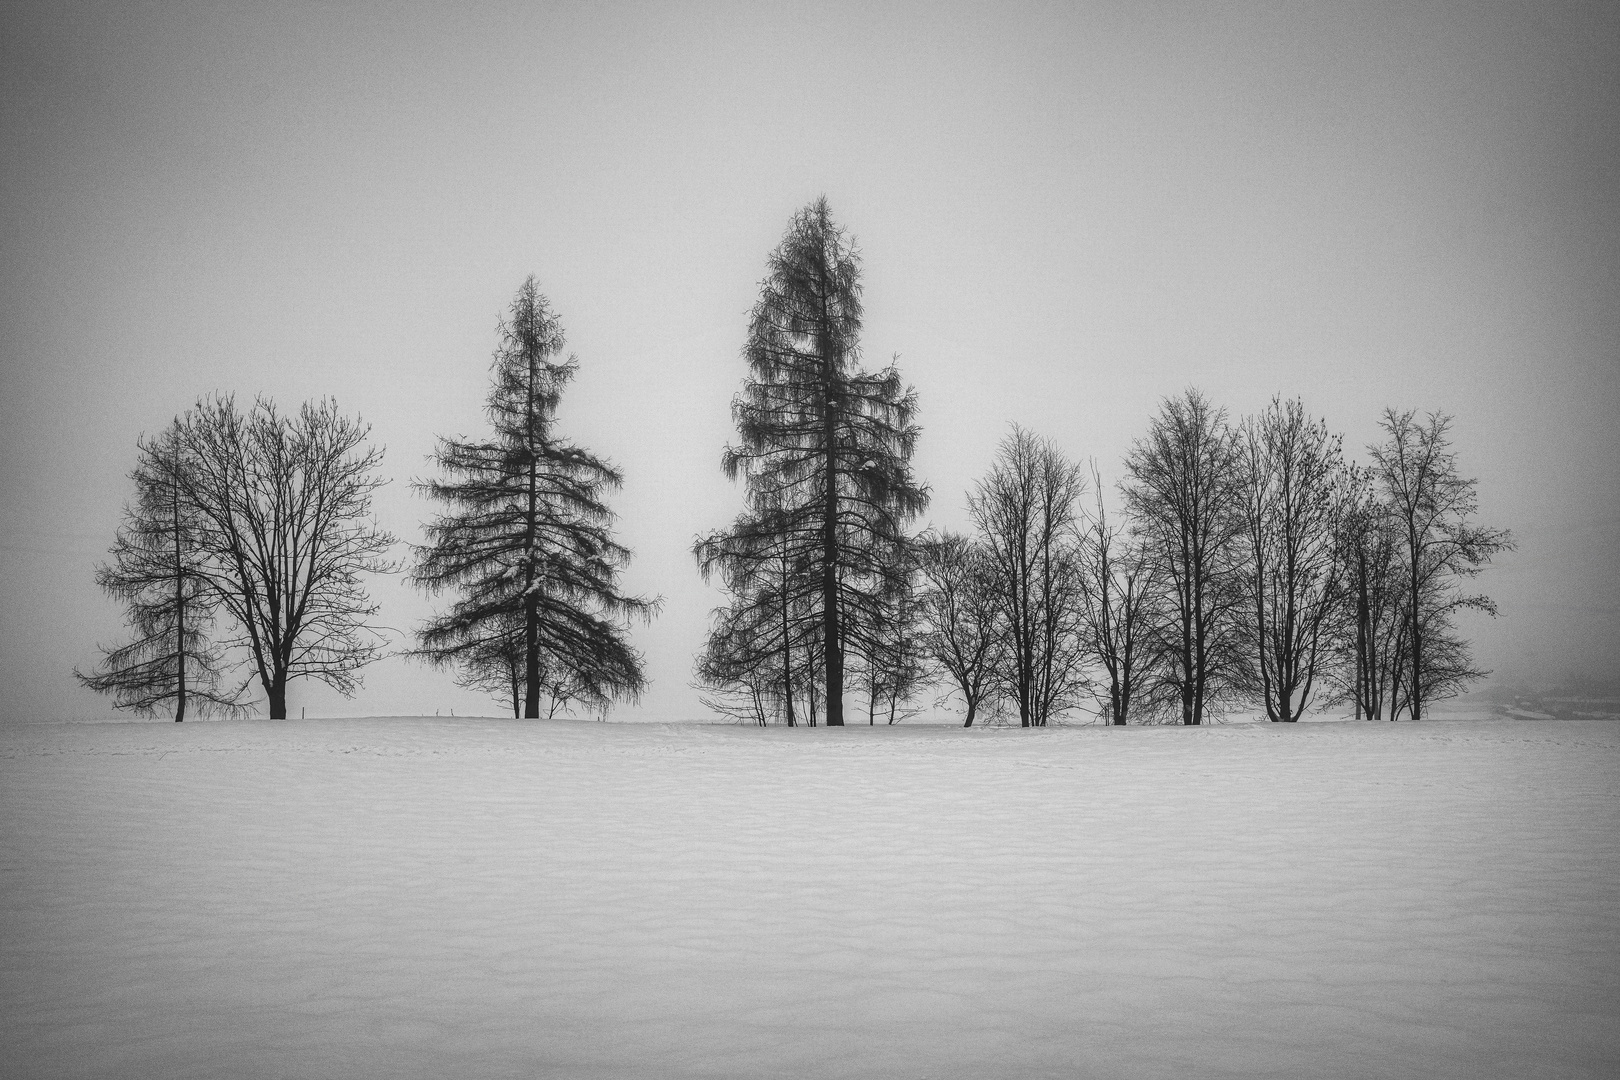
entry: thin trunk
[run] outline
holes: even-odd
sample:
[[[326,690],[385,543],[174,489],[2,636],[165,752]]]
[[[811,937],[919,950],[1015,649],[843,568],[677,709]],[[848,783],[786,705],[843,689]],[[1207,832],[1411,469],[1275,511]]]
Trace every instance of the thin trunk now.
[[[178,723],[183,721],[186,709],[186,657],[184,577],[180,543],[179,502],[177,485],[171,475],[171,500],[175,566],[176,640],[177,672],[177,702],[174,720]]]
[[[783,690],[786,724],[790,727],[795,726],[791,665],[791,639],[790,635],[787,590],[787,573],[784,565],[781,586],[781,610],[783,638],[782,642]]]
[[[843,726],[843,661],[837,590],[837,516],[836,419],[834,415],[832,357],[828,355],[829,345],[824,336],[822,343],[824,369],[823,408],[823,444],[826,457],[826,471],[822,531],[822,595],[826,690],[826,726]]]
[[[808,690],[808,711],[807,720],[808,726],[813,727],[817,726],[817,717],[819,706],[819,697],[817,689],[817,673],[815,659],[815,650],[813,642],[807,641],[805,645],[806,669],[806,682]]]
[[[537,359],[526,344],[527,358],[526,442],[528,454],[524,551],[525,685],[524,719],[539,719],[540,675],[538,621],[538,598],[535,591],[536,583],[535,549],[537,545],[538,511],[536,431],[537,409],[536,397],[538,380]]]
[[[1409,693],[1408,711],[1411,719],[1416,722],[1421,719],[1421,700],[1422,640],[1420,632],[1419,598],[1420,594],[1419,547],[1414,539],[1410,546],[1411,578],[1410,603],[1410,622],[1411,682]]]
[[[1371,719],[1366,710],[1368,683],[1367,676],[1369,643],[1367,626],[1368,616],[1365,555],[1357,550],[1356,611],[1356,686],[1355,690],[1356,720]]]
[[[524,608],[525,618],[525,674],[526,678],[524,719],[539,719],[540,677],[538,627],[538,597],[531,591],[525,598]]]

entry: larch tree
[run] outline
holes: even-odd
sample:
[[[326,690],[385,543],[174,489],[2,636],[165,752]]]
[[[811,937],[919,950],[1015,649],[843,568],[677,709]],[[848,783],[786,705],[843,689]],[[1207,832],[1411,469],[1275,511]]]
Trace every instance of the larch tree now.
[[[1478,574],[1496,554],[1514,547],[1510,533],[1477,525],[1471,520],[1477,512],[1476,480],[1460,476],[1448,436],[1453,418],[1437,411],[1420,420],[1414,411],[1399,412],[1389,407],[1381,420],[1387,438],[1371,448],[1375,475],[1392,520],[1404,569],[1403,609],[1406,620],[1406,709],[1412,720],[1420,720],[1428,701],[1453,695],[1470,681],[1487,673],[1472,667],[1467,642],[1456,636],[1452,619],[1459,610],[1474,609],[1495,615],[1497,606],[1485,595],[1463,593],[1460,582]]]
[[[431,593],[456,592],[455,602],[420,628],[418,654],[439,665],[476,668],[521,646],[524,717],[540,718],[543,699],[550,699],[547,716],[555,710],[559,693],[600,708],[616,698],[636,698],[646,686],[642,657],[627,640],[627,620],[652,618],[661,601],[623,594],[618,579],[631,554],[613,538],[606,494],[622,485],[620,470],[556,433],[556,414],[562,391],[578,369],[575,358],[559,361],[565,339],[557,318],[531,275],[520,287],[500,328],[487,410],[494,434],[485,440],[440,437],[432,459],[445,478],[414,482],[414,489],[448,508],[425,525],[427,543],[416,549],[411,580]]]
[[[1164,674],[1180,700],[1182,724],[1203,724],[1220,700],[1238,691],[1245,682],[1244,659],[1236,623],[1242,599],[1240,458],[1223,410],[1212,405],[1202,393],[1192,388],[1179,397],[1165,399],[1145,438],[1136,441],[1125,461],[1128,478],[1121,488],[1138,534],[1162,574],[1169,595],[1165,647],[1170,660]]]
[[[916,397],[893,365],[873,374],[861,369],[859,337],[862,324],[860,261],[855,245],[833,221],[824,198],[796,214],[779,246],[773,251],[751,315],[744,353],[749,373],[731,408],[740,438],[723,453],[722,466],[727,476],[747,484],[748,520],[780,530],[792,580],[784,595],[799,596],[809,587],[819,657],[812,662],[824,679],[825,723],[843,726],[847,639],[882,622],[881,602],[894,594],[903,563],[894,554],[908,543],[906,525],[927,506],[927,490],[913,478],[909,462],[920,430],[915,423]],[[702,537],[694,547],[700,566],[739,555],[755,541],[741,542],[735,530]]]
[[[967,504],[992,568],[994,601],[1006,653],[1006,667],[999,677],[1008,698],[1017,703],[1021,726],[1045,726],[1050,719],[1078,704],[1087,684],[1080,641],[1081,600],[1077,522],[1085,481],[1078,465],[1066,459],[1053,444],[1017,426],[1003,442],[992,468],[969,497]]]
[[[203,571],[208,555],[202,544],[202,523],[197,508],[188,500],[183,476],[187,463],[183,433],[177,421],[158,437],[139,441],[137,465],[130,476],[136,486],[135,502],[127,504],[110,553],[113,561],[97,567],[96,582],[109,596],[124,603],[134,640],[105,651],[97,670],[90,674],[74,673],[89,689],[113,695],[115,707],[151,716],[172,703],[174,721],[212,712],[234,713],[242,710],[239,688],[223,689],[224,651],[208,637],[220,602]]]
[[[183,499],[193,511],[201,559],[197,570],[209,595],[237,626],[232,644],[242,648],[265,693],[271,719],[286,718],[288,683],[301,678],[319,681],[348,696],[360,685],[361,669],[381,655],[385,639],[368,621],[377,610],[366,592],[364,576],[398,569],[387,555],[396,538],[380,528],[371,512],[372,494],[386,482],[375,473],[383,451],[365,446],[369,426],[341,414],[331,400],[304,404],[296,416],[283,416],[269,399],[259,399],[247,413],[240,412],[231,396],[218,396],[201,402],[178,422]]]
[[[1244,421],[1237,437],[1241,474],[1241,508],[1246,568],[1246,610],[1239,622],[1251,662],[1251,677],[1271,722],[1297,722],[1320,689],[1337,639],[1345,581],[1341,556],[1349,508],[1350,480],[1340,450],[1340,439],[1329,434],[1324,422],[1308,417],[1300,400],[1273,400],[1263,412]]]

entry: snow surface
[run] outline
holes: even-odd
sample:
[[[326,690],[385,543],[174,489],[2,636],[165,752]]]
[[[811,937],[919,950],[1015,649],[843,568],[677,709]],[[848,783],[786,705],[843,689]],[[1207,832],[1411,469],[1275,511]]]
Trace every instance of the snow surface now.
[[[1620,723],[1508,721],[1025,731],[934,728],[776,729],[432,718],[132,725],[30,725],[0,730],[0,1071],[9,1077],[1610,1077],[1620,1069]]]

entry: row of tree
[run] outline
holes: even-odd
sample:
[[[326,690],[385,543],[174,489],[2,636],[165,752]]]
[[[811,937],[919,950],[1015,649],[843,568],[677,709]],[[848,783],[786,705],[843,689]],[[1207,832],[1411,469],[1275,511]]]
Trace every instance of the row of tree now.
[[[1475,481],[1461,478],[1448,441],[1449,417],[1387,410],[1368,465],[1346,462],[1339,439],[1295,401],[1279,401],[1236,424],[1195,389],[1167,401],[1124,461],[1123,520],[1109,517],[1095,466],[1087,473],[1050,443],[1016,426],[968,500],[974,535],[909,531],[929,496],[911,472],[917,398],[892,365],[873,373],[859,365],[860,257],[822,200],[797,215],[775,253],[749,324],[746,381],[732,408],[740,439],[722,456],[725,474],[745,484],[745,510],[728,528],[700,538],[693,548],[700,570],[728,594],[695,666],[710,707],[751,722],[843,724],[846,689],[865,697],[868,723],[897,721],[942,687],[962,701],[970,727],[986,707],[1035,727],[1091,704],[1106,721],[1203,723],[1236,705],[1259,704],[1273,721],[1292,722],[1317,705],[1349,704],[1360,718],[1422,717],[1427,705],[1480,676],[1454,623],[1461,609],[1496,610],[1489,599],[1461,587],[1511,541],[1507,533],[1476,525]]]
[[[1313,705],[1347,701],[1366,718],[1412,716],[1478,675],[1453,620],[1461,608],[1495,609],[1460,586],[1511,542],[1507,534],[1474,525],[1474,482],[1460,477],[1448,444],[1449,418],[1388,411],[1368,466],[1346,463],[1338,439],[1291,400],[1235,424],[1195,390],[1167,401],[1125,460],[1122,519],[1108,516],[1100,480],[1046,441],[1016,426],[968,499],[973,535],[913,530],[930,497],[912,470],[918,399],[894,366],[863,368],[860,253],[821,199],[798,213],[773,254],[748,324],[745,384],[731,406],[739,437],[722,455],[724,473],[744,484],[744,512],[693,545],[700,572],[726,592],[695,670],[709,705],[750,721],[843,725],[846,696],[864,700],[868,723],[899,721],[940,693],[961,698],[969,726],[986,710],[1036,727],[1092,704],[1108,722],[1204,721],[1239,703],[1259,702],[1274,721],[1295,721]],[[97,582],[125,605],[133,635],[81,680],[138,712],[238,711],[256,679],[273,718],[286,717],[288,683],[308,677],[350,694],[385,644],[363,576],[401,569],[370,509],[382,452],[365,446],[368,429],[327,400],[286,416],[262,398],[244,413],[230,397],[211,397],[138,446],[135,492]],[[618,579],[631,554],[614,539],[607,495],[623,483],[617,468],[557,433],[556,408],[577,368],[556,317],[530,277],[500,324],[484,438],[440,438],[432,458],[440,475],[412,486],[441,507],[407,565],[414,584],[451,602],[417,631],[413,653],[532,718],[638,696],[646,686],[643,659],[627,638],[631,620],[652,618],[662,601],[623,593]]]
[[[318,680],[347,695],[358,688],[361,668],[381,656],[385,642],[362,576],[401,569],[388,555],[395,542],[370,513],[383,451],[365,447],[368,428],[327,401],[306,405],[292,418],[262,398],[244,413],[228,395],[201,401],[156,437],[139,441],[134,498],[96,581],[125,607],[133,639],[104,653],[95,672],[77,675],[89,687],[112,695],[116,706],[148,714],[171,709],[177,722],[194,713],[242,711],[251,683],[258,681],[272,718],[286,718],[288,683],[299,678]],[[442,476],[412,485],[446,509],[426,524],[427,543],[414,549],[409,575],[422,589],[455,596],[448,609],[419,628],[413,655],[455,670],[463,683],[509,699],[515,715],[552,715],[572,702],[595,707],[644,689],[643,657],[628,643],[626,621],[654,614],[660,601],[623,594],[618,578],[631,553],[613,539],[606,493],[623,482],[617,468],[558,435],[554,420],[561,393],[578,367],[574,358],[561,359],[564,341],[558,322],[531,276],[521,287],[501,328],[487,408],[492,430],[486,439],[440,438],[432,458]]]

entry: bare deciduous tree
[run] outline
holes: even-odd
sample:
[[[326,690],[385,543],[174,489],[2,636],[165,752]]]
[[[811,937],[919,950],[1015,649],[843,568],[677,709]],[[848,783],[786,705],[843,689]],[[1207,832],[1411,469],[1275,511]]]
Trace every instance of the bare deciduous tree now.
[[[923,536],[920,545],[919,560],[924,582],[921,604],[921,644],[937,669],[951,680],[952,691],[960,695],[966,708],[964,727],[972,727],[990,688],[993,672],[1001,656],[994,595],[993,567],[986,550],[972,539],[949,532]]]
[[[919,639],[922,605],[917,582],[915,541],[909,538],[894,555],[898,571],[890,579],[890,591],[871,606],[866,619],[846,623],[850,634],[850,653],[858,657],[867,704],[869,726],[881,712],[890,726],[920,711],[913,697],[934,676],[929,655]]]
[[[1106,677],[1094,690],[1108,723],[1122,726],[1145,711],[1151,713],[1162,704],[1162,686],[1156,677],[1163,660],[1161,644],[1165,597],[1158,561],[1148,557],[1141,546],[1109,521],[1102,498],[1100,479],[1093,470],[1093,485],[1096,496],[1096,512],[1084,531],[1079,552],[1079,576],[1082,638],[1087,655],[1101,666]]]
[[[1347,521],[1349,480],[1336,437],[1329,434],[1323,421],[1310,419],[1300,401],[1274,399],[1263,412],[1244,421],[1237,436],[1241,462],[1241,506],[1246,554],[1247,611],[1240,621],[1258,693],[1271,722],[1296,722],[1311,705],[1326,667],[1338,629],[1334,621],[1342,614],[1343,564],[1340,557]]]
[[[1392,719],[1404,706],[1400,677],[1404,664],[1409,621],[1405,615],[1399,540],[1387,505],[1374,493],[1366,470],[1351,465],[1347,481],[1349,492],[1339,559],[1345,585],[1339,638],[1335,646],[1340,656],[1331,673],[1338,685],[1334,699],[1353,703],[1356,719]]]
[[[1078,635],[1081,604],[1075,524],[1079,500],[1084,490],[1083,473],[1052,444],[1016,426],[1001,447],[994,465],[969,498],[969,508],[993,568],[995,601],[1009,660],[1002,679],[1008,696],[1017,702],[1021,726],[1044,726],[1053,717],[1077,705],[1086,683]]]
[[[1509,532],[1475,525],[1471,520],[1477,511],[1476,480],[1460,477],[1448,435],[1453,418],[1435,411],[1419,421],[1414,411],[1398,412],[1390,407],[1382,418],[1387,440],[1371,448],[1374,471],[1397,531],[1405,573],[1404,609],[1407,622],[1406,677],[1407,711],[1412,720],[1419,720],[1428,701],[1453,694],[1485,672],[1473,668],[1466,643],[1455,636],[1451,623],[1456,611],[1470,608],[1496,614],[1496,604],[1486,596],[1463,594],[1459,582],[1478,574],[1497,554],[1514,546]]]
[[[349,696],[360,684],[360,669],[380,656],[384,639],[367,621],[377,610],[368,597],[362,575],[395,571],[387,552],[396,539],[379,527],[371,513],[372,494],[385,482],[376,473],[383,451],[364,447],[370,427],[340,414],[331,400],[304,404],[295,417],[283,416],[269,400],[260,398],[245,415],[230,396],[204,400],[178,422],[185,465],[181,472],[184,497],[196,514],[200,549],[206,554],[199,569],[210,593],[238,627],[234,645],[242,647],[266,695],[271,718],[285,718],[288,683],[299,678],[315,679]]]
[[[809,541],[773,512],[741,515],[730,530],[698,541],[693,547],[703,579],[719,578],[731,601],[713,612],[710,634],[696,664],[697,686],[705,692],[704,703],[716,711],[765,726],[775,714],[788,726],[817,722],[811,699],[809,663],[820,622],[815,603],[816,581],[804,571]],[[808,707],[797,707],[801,697]]]
[[[1146,437],[1136,441],[1125,462],[1129,477],[1122,489],[1137,531],[1163,576],[1169,595],[1170,619],[1165,640],[1170,659],[1165,675],[1180,697],[1182,724],[1203,724],[1215,704],[1241,689],[1245,676],[1235,620],[1243,596],[1241,554],[1237,542],[1242,529],[1238,486],[1239,456],[1223,410],[1212,405],[1202,393],[1192,388],[1179,397],[1165,400]]]

